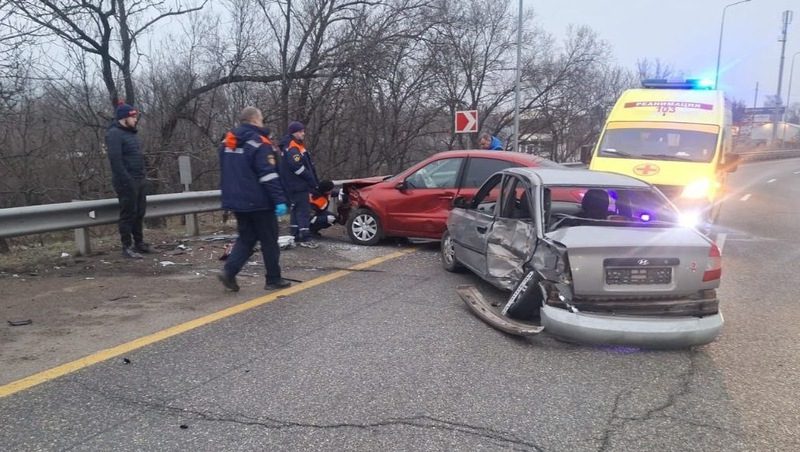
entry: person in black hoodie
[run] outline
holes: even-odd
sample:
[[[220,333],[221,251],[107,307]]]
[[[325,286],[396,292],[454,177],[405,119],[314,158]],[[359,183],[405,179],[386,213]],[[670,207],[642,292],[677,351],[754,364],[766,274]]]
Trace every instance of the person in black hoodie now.
[[[105,137],[106,149],[111,166],[112,174],[112,184],[118,198],[120,207],[119,232],[122,244],[122,255],[127,258],[142,259],[141,253],[150,253],[150,246],[144,242],[143,231],[143,224],[146,208],[145,166],[139,138],[137,134],[138,111],[130,105],[121,102],[117,107],[115,113],[115,119],[108,129]]]

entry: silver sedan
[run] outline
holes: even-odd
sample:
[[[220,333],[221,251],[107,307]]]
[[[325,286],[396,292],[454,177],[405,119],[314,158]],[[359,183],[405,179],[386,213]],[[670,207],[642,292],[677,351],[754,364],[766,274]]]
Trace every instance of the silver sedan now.
[[[656,188],[635,178],[616,174],[574,169],[513,168],[499,172],[490,177],[472,199],[457,199],[447,222],[447,230],[442,241],[443,266],[451,272],[465,267],[495,286],[512,292],[509,300],[500,306],[492,306],[473,288],[462,288],[458,291],[475,313],[493,326],[513,334],[533,334],[543,330],[568,340],[591,343],[632,345],[656,348],[680,348],[709,343],[720,333],[723,323],[716,292],[721,277],[721,254],[712,241],[689,225],[682,225],[680,213]]]

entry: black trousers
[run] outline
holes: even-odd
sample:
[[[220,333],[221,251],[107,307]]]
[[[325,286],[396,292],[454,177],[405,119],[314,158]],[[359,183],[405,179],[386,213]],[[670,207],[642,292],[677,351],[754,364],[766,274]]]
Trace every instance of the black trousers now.
[[[123,247],[129,247],[135,244],[143,243],[143,221],[146,210],[146,190],[145,181],[134,179],[129,186],[122,188],[115,187],[120,206],[119,229],[119,233]]]
[[[234,212],[237,220],[238,237],[231,252],[224,266],[224,270],[228,276],[236,276],[248,260],[255,246],[256,242],[260,242],[263,259],[266,271],[266,283],[274,283],[281,279],[281,270],[279,264],[280,249],[278,243],[278,224],[277,217],[272,209],[249,212]]]

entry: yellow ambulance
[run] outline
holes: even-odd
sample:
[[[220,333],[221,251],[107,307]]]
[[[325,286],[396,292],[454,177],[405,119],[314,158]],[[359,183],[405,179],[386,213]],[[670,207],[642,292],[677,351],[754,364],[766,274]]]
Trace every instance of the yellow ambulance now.
[[[682,212],[684,222],[708,231],[717,218],[725,190],[726,174],[736,170],[738,156],[731,153],[732,139],[731,129],[732,117],[722,91],[710,89],[711,85],[699,80],[670,81],[660,79],[642,81],[643,88],[626,90],[610,112],[600,138],[592,154],[589,169],[613,172],[632,176],[657,186]]]

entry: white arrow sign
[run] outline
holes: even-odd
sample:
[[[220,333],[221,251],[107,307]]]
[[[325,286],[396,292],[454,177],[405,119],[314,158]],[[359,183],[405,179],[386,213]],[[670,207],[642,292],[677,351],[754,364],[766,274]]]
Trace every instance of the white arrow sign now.
[[[477,110],[469,110],[467,111],[456,111],[455,120],[455,133],[478,133],[478,114]]]

